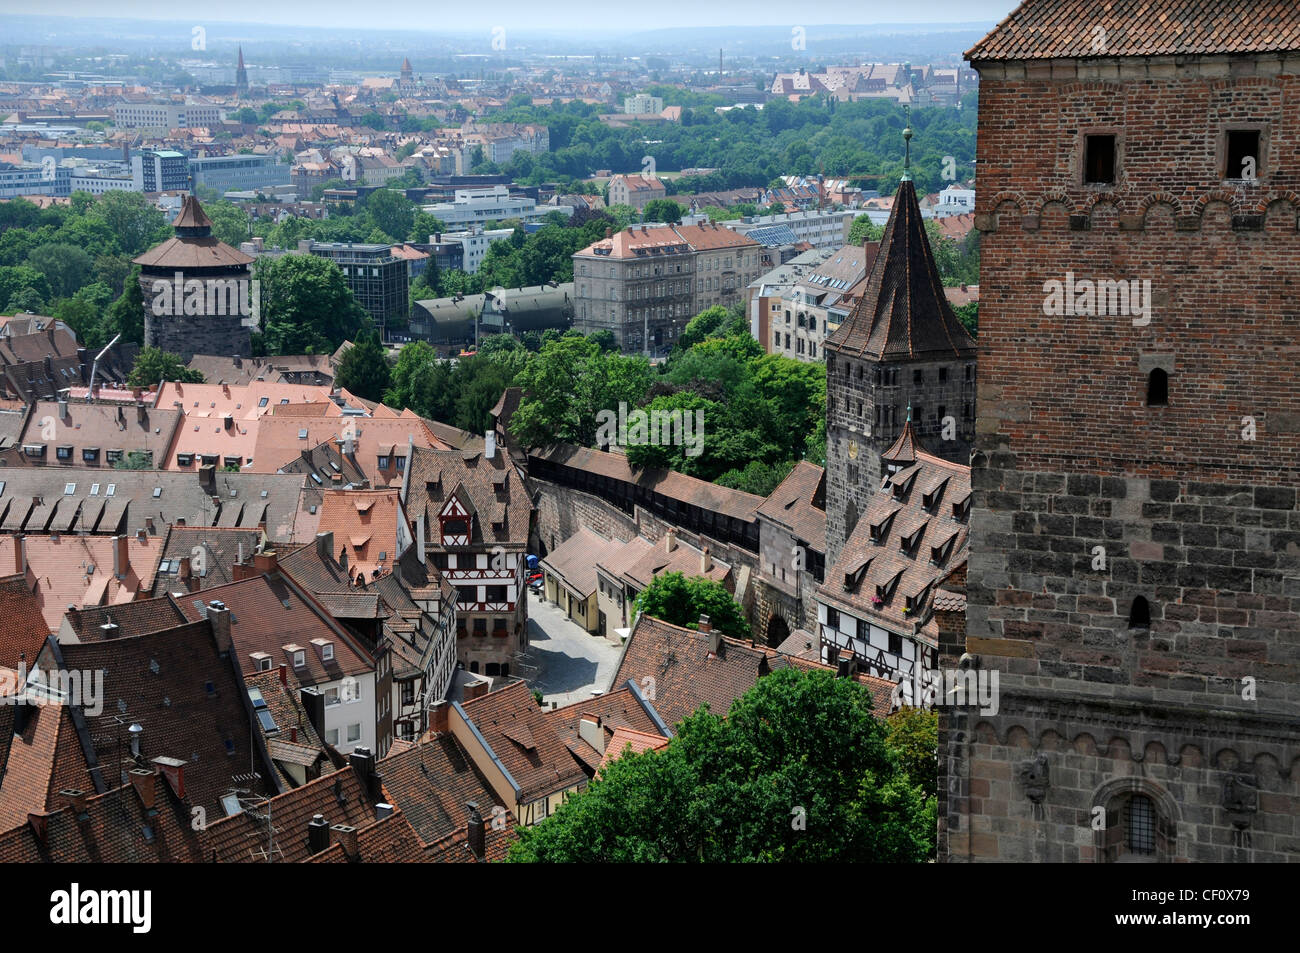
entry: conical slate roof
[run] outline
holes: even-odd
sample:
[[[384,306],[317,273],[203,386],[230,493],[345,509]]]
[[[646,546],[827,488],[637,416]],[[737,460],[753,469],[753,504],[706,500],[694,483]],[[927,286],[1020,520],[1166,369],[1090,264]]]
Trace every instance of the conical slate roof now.
[[[945,296],[943,284],[931,252],[912,180],[901,181],[867,285],[848,318],[829,336],[824,347],[837,352],[876,359],[941,358],[945,356],[975,356],[976,343],[957,319]]]
[[[177,235],[133,259],[133,263],[144,267],[183,270],[197,268],[220,267],[224,268],[245,267],[253,262],[253,258],[222,242],[211,234],[212,225],[195,196],[189,194],[184,200],[182,207],[173,224]]]

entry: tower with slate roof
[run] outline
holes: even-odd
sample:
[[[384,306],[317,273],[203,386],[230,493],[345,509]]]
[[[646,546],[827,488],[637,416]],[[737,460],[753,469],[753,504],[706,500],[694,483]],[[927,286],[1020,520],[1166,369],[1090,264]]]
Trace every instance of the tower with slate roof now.
[[[956,463],[968,463],[974,428],[976,344],[950,307],[926,235],[910,170],[911,127],[904,130],[910,156],[864,292],[846,320],[829,336],[825,344],[827,375],[827,433],[826,460],[827,565],[833,564],[882,480],[881,455],[900,435],[911,411],[912,431],[927,451]]]
[[[212,224],[193,195],[188,195],[174,223],[175,236],[132,260],[141,268],[140,281],[144,306],[144,346],[155,346],[187,360],[195,354],[251,357],[250,325],[256,322],[259,297],[250,277],[253,258],[225,244],[211,234]]]

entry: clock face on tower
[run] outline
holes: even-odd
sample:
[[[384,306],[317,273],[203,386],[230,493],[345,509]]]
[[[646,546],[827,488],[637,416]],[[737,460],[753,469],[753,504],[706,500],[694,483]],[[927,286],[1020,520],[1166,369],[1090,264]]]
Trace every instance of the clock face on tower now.
[[[850,459],[856,460],[858,453],[858,443],[854,440],[850,440],[848,446],[848,452]]]

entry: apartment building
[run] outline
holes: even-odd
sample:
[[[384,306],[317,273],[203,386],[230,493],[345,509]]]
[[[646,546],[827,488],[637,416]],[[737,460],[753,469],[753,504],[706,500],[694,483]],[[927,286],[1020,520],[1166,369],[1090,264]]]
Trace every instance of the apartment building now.
[[[587,333],[599,330],[611,330],[621,350],[659,356],[667,353],[695,312],[695,252],[688,241],[667,225],[642,225],[620,231],[574,254],[575,292],[575,328]]]
[[[852,222],[858,213],[850,210],[809,210],[762,216],[753,216],[740,220],[722,223],[741,234],[747,234],[753,230],[775,225],[787,225],[799,241],[805,241],[814,247],[839,247],[847,243]]]
[[[195,187],[204,187],[219,192],[257,190],[290,183],[291,166],[280,162],[278,157],[273,155],[237,155],[209,156],[189,159],[189,164]]]
[[[862,246],[846,245],[762,302],[768,311],[768,336],[761,341],[768,352],[807,362],[824,360],[823,345],[826,338],[840,323],[842,310],[837,311],[835,306],[844,304],[860,287],[875,261],[880,243],[874,242]]]
[[[120,128],[153,128],[172,129],[213,126],[222,123],[223,116],[221,107],[211,104],[187,103],[183,104],[167,103],[117,103],[112,108],[114,125]]]
[[[665,198],[667,193],[664,185],[656,176],[639,174],[625,175],[620,174],[612,177],[609,183],[608,205],[628,205],[640,211],[652,200]]]

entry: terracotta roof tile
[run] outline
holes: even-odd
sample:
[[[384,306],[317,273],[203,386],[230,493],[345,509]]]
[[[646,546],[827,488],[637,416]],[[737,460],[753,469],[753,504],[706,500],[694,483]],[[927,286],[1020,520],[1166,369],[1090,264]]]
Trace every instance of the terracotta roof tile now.
[[[522,804],[586,781],[586,775],[573,760],[552,724],[544,716],[525,682],[516,682],[461,705],[463,710],[519,786]]]
[[[613,731],[599,766],[597,773],[603,772],[606,765],[611,761],[629,753],[636,754],[651,750],[661,750],[668,746],[670,740],[656,733],[645,732],[623,727],[619,727]]]
[[[25,658],[28,668],[34,662],[49,633],[39,598],[29,588],[26,578],[22,575],[0,577],[0,666],[14,668]]]
[[[826,517],[825,508],[824,469],[806,461],[798,461],[787,476],[758,509],[759,516],[776,524],[818,552],[825,552]]]
[[[599,718],[601,734],[606,743],[605,751],[609,751],[609,743],[615,732],[622,729],[633,729],[658,735],[658,726],[627,687],[622,687],[597,697],[581,701],[546,712],[546,717],[571,753],[590,773],[594,773],[604,762],[604,754],[590,745],[580,734],[580,724],[584,717]]]
[[[424,843],[432,844],[457,831],[463,831],[467,822],[469,801],[477,803],[485,818],[489,818],[497,799],[490,786],[453,735],[445,733],[427,738],[396,753],[392,751],[378,763],[384,791],[390,802],[401,809]]]
[[[397,558],[399,523],[404,523],[398,488],[379,490],[327,490],[323,492],[318,533],[331,532],[334,537],[335,550],[347,550],[349,570],[354,576],[359,573],[367,580],[375,577],[376,571],[389,572]]]
[[[964,56],[973,63],[982,61],[1137,56],[1173,56],[1300,51],[1300,17],[1293,0],[1025,0]],[[1094,44],[1097,36],[1104,36],[1104,48],[1099,50]]]

